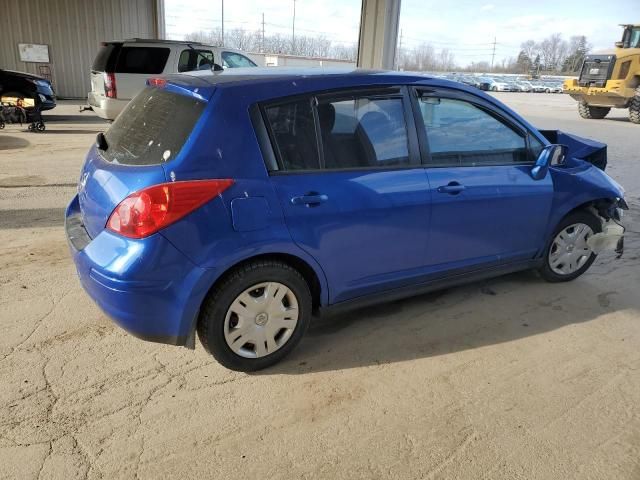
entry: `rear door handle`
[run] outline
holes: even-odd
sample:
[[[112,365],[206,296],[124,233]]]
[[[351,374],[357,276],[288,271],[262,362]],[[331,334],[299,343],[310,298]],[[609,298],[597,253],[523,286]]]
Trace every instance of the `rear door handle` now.
[[[457,182],[451,182],[447,185],[438,187],[437,190],[440,193],[446,193],[454,195],[458,194],[465,190],[465,186],[460,184]]]
[[[328,196],[324,194],[308,193],[308,194],[297,196],[291,197],[291,203],[295,205],[299,205],[316,206],[327,201],[328,200]]]

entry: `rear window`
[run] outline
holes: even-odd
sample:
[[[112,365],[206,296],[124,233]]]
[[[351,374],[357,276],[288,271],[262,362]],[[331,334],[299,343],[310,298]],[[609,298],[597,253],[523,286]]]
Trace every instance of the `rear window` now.
[[[106,161],[126,165],[155,165],[169,161],[177,156],[203,111],[205,103],[190,97],[151,87],[147,87],[129,103],[106,132],[107,149],[99,152]]]
[[[122,44],[118,43],[109,43],[102,46],[99,50],[95,58],[91,70],[103,72],[114,72],[116,61]]]
[[[159,74],[163,72],[170,53],[170,48],[146,47],[122,47],[118,56],[115,73],[152,74]]]

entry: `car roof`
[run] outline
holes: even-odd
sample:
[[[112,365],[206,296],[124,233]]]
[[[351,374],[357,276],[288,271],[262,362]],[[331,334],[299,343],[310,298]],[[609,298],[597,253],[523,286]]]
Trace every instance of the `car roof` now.
[[[311,80],[324,80],[328,82],[347,79],[355,85],[359,83],[365,84],[388,83],[404,84],[433,78],[432,76],[415,72],[405,72],[358,69],[317,67],[249,67],[247,68],[236,68],[217,71],[204,70],[189,72],[182,74],[194,77],[216,86],[224,86],[228,84],[267,83],[293,82]]]

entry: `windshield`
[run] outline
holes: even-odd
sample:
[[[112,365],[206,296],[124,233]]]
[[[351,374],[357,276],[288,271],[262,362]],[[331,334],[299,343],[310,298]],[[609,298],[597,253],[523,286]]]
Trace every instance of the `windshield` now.
[[[630,47],[633,48],[640,48],[640,27],[636,27],[631,30],[630,41]]]
[[[126,106],[105,134],[106,146],[100,153],[106,161],[126,165],[154,165],[169,161],[177,156],[203,111],[205,103],[194,98],[155,88],[147,87]]]

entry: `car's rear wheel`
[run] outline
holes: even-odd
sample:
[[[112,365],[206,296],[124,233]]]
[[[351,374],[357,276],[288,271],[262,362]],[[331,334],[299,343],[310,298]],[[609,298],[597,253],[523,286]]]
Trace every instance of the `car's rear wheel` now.
[[[579,113],[582,118],[591,119],[601,119],[605,118],[612,108],[608,107],[602,107],[592,106],[588,105],[585,101],[580,101],[578,104]]]
[[[545,251],[544,263],[539,272],[544,279],[550,282],[560,282],[573,280],[583,274],[589,268],[596,258],[596,254],[592,251],[587,242],[591,236],[602,231],[601,223],[595,215],[587,211],[578,211],[570,214],[562,220],[556,229]]]
[[[202,307],[198,325],[198,335],[205,349],[227,368],[239,371],[255,371],[271,366],[291,352],[303,336],[310,322],[312,305],[311,296],[308,285],[300,273],[287,264],[276,261],[267,260],[249,263],[232,272],[209,294]]]

